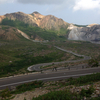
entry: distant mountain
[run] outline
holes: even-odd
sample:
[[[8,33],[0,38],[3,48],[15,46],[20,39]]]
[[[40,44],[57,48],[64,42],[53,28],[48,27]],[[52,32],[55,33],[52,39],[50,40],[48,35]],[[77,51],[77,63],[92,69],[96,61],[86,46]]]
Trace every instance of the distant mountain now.
[[[66,22],[60,18],[58,18],[52,15],[46,15],[48,16],[41,15],[41,14],[37,12],[33,12],[32,14],[26,14],[22,12],[17,12],[13,13],[7,14],[3,16],[0,16],[0,23],[2,23],[2,25],[6,25],[15,27],[28,35],[29,37],[30,38],[34,40],[38,40],[42,41],[44,40],[55,41],[60,39],[61,38],[65,40],[65,38],[70,40],[74,40],[91,41],[100,41],[100,25],[96,24],[86,25],[82,25],[70,24]],[[19,21],[21,22],[18,22]]]
[[[41,15],[41,14],[37,12],[33,12],[32,14],[26,14],[22,12],[14,12],[16,13],[12,13],[4,15],[2,19],[2,17],[0,18],[1,22],[3,18],[9,18],[7,19],[16,20],[23,21],[23,22],[33,26],[41,27],[42,28],[49,29],[50,30],[51,29],[56,30],[60,30],[60,28],[66,28],[67,30],[67,28],[69,24],[69,23],[66,22],[61,19],[58,18],[52,15],[46,15],[48,16]]]

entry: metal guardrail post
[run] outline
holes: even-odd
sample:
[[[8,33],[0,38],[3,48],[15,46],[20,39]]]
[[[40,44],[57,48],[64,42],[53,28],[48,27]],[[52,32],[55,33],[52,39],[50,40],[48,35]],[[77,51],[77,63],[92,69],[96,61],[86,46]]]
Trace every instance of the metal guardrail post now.
[[[70,66],[69,65],[68,70],[70,70]]]
[[[41,68],[40,72],[43,73],[43,70]]]

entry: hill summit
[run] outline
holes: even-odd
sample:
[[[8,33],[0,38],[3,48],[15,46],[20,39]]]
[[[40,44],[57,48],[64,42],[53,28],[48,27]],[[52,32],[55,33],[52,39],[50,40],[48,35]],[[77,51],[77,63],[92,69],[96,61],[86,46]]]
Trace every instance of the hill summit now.
[[[68,28],[66,27],[70,24],[66,22],[61,19],[56,17],[52,15],[49,15],[45,16],[36,11],[34,12],[31,14],[26,14],[22,12],[18,12],[7,14],[6,14],[2,17],[0,17],[0,21],[1,21],[5,18],[11,19],[12,20],[16,20],[23,21],[23,22],[33,26],[39,27],[47,29],[51,30],[49,29],[58,30],[61,28]]]

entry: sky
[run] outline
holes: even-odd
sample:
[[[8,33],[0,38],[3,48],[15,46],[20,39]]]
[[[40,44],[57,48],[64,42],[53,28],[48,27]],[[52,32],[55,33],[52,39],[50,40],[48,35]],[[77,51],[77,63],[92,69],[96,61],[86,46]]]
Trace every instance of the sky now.
[[[53,15],[59,18],[61,18],[65,21],[69,23],[71,23],[81,25],[86,25],[95,23],[100,24],[100,0],[0,0],[0,15],[3,15],[7,13],[21,12],[23,12],[27,14],[30,14],[34,12],[35,11],[36,11],[43,15]]]

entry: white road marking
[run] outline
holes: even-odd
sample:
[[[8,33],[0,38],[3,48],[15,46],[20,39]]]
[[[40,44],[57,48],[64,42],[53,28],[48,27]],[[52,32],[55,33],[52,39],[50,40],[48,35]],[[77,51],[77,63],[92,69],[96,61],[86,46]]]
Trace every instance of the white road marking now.
[[[29,82],[36,81],[37,80],[38,81],[42,80],[40,81],[44,80],[55,79],[59,78],[57,79],[62,78],[74,77],[77,76],[75,77],[80,76],[81,76],[93,74],[94,73],[88,73],[84,74],[80,74],[76,75],[62,76],[55,77],[45,78],[37,79],[31,80],[20,82],[14,83],[3,85],[0,86],[1,87],[5,87],[15,85],[21,84]]]

